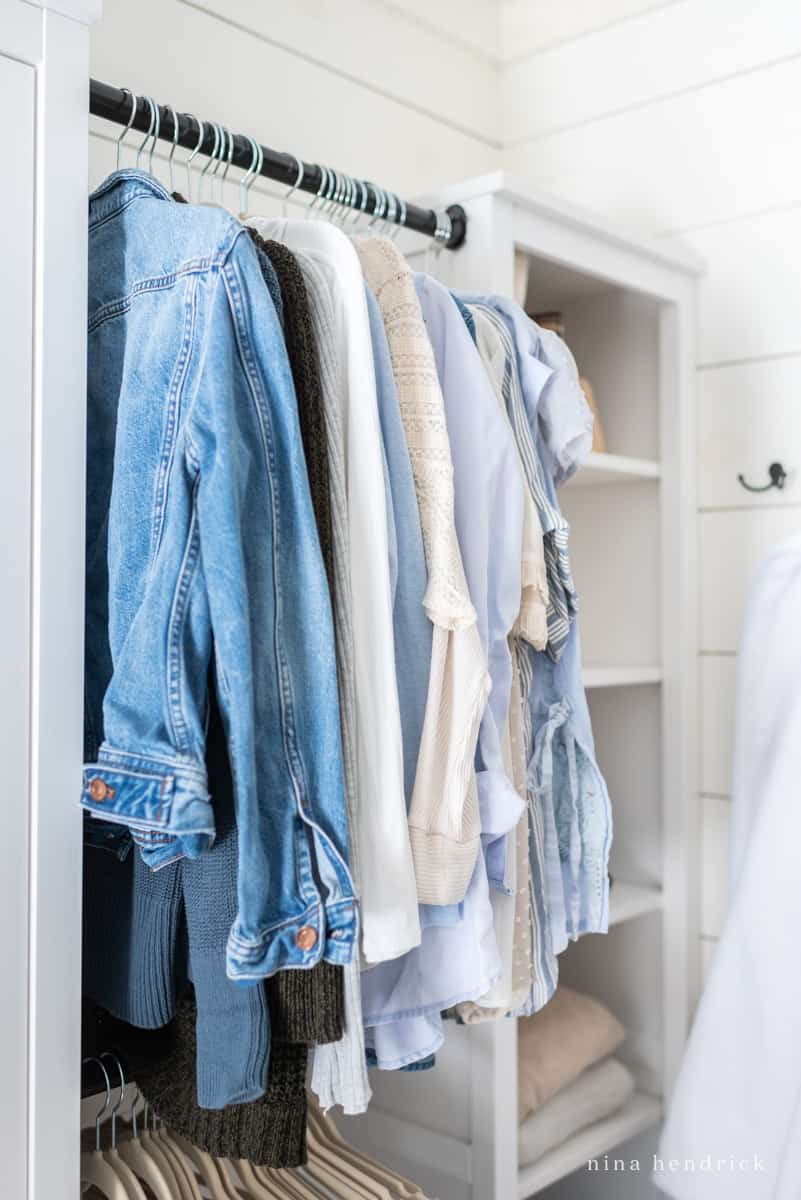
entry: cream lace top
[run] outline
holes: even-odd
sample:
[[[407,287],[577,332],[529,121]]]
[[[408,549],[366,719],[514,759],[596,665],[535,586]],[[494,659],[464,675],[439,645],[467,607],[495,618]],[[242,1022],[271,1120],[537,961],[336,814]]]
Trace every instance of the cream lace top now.
[[[411,270],[395,245],[386,239],[373,237],[355,239],[365,279],[377,298],[385,326],[418,503],[428,578],[423,604],[434,626],[429,690],[409,816],[410,835],[420,903],[456,904],[463,899],[479,852],[480,828],[474,759],[479,726],[490,688],[486,661],[467,584],[455,527],[453,471],[442,393]]]

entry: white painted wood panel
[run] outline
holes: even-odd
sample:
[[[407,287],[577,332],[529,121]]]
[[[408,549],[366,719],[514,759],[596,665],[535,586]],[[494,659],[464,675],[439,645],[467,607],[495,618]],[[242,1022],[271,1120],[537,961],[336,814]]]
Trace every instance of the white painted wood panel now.
[[[703,655],[700,660],[701,688],[701,790],[705,793],[721,796],[729,796],[731,791],[737,663],[736,657],[731,655]]]
[[[289,6],[282,0],[179,0],[187,8],[207,11],[218,19],[258,38],[264,44],[290,52],[296,60],[315,63],[326,71],[365,86],[364,101],[368,105],[372,91],[437,116],[453,126],[494,142],[499,121],[496,67],[486,59],[392,7],[378,5],[369,0],[298,0]],[[311,109],[325,107],[325,91],[305,98]],[[208,37],[216,36],[211,26]]]
[[[420,26],[433,29],[447,37],[449,41],[462,44],[496,62],[501,59],[501,16],[497,0],[469,0],[469,4],[461,0],[438,0],[434,5],[428,0],[372,0],[375,5],[390,10],[400,10],[413,17]]]
[[[708,272],[701,280],[699,294],[699,337],[698,358],[699,364],[717,364],[759,357],[798,353],[801,349],[801,206],[723,224],[689,234],[687,238],[708,262]]]
[[[782,64],[755,71],[611,116],[604,117],[505,151],[504,167],[524,184],[544,189],[650,235],[681,230],[801,202],[801,59],[795,57]]]
[[[706,796],[702,803],[702,877],[701,932],[703,936],[718,937],[722,930],[728,905],[730,801]]]
[[[701,508],[728,507],[746,508],[801,503],[801,357],[801,353],[790,357],[704,370],[699,373],[698,460],[698,501]],[[768,482],[768,465],[779,460],[789,474],[784,489],[755,494],[745,490],[736,478],[741,472],[753,486]]]
[[[501,5],[499,13],[502,31],[502,46],[504,61],[508,64],[516,63],[554,45],[564,43],[664,6],[678,0],[583,0],[579,3],[554,4],[552,0],[507,0]]]
[[[754,572],[772,547],[801,529],[801,506],[774,509],[713,512],[700,514],[701,625],[701,650],[706,652],[736,651],[739,641],[741,622],[749,584]]]
[[[513,144],[681,93],[774,62],[782,61],[801,50],[801,6],[782,0],[766,0],[757,6],[750,0],[695,0],[691,3],[670,4],[574,40],[507,68],[503,75],[503,125],[506,144]]]
[[[176,0],[142,0],[135,7],[120,0],[108,0],[103,19],[91,32],[91,74],[118,86],[126,86],[204,118],[220,120],[231,129],[251,134],[264,144],[371,179],[408,196],[451,182],[469,172],[482,172],[498,166],[498,155],[482,140],[444,125],[440,120],[383,95]],[[107,123],[92,121],[92,128],[110,143],[118,131]],[[212,50],[215,63],[235,65],[235,87],[228,68],[204,69]],[[97,184],[103,175],[94,169],[99,156],[92,155],[91,180]]]
[[[31,847],[30,890],[30,1049],[29,1200],[44,1200],[78,1192],[81,987],[82,816],[79,806],[83,742],[84,510],[86,384],[87,153],[86,120],[89,33],[80,22],[49,11],[43,20],[43,61],[37,73],[36,292],[34,468],[35,491],[31,526],[33,603]]]
[[[3,264],[3,285],[0,289],[0,361],[2,365],[3,435],[0,439],[0,554],[3,584],[0,594],[0,660],[3,666],[0,688],[0,758],[5,796],[2,843],[0,847],[0,943],[3,949],[3,969],[0,975],[0,1060],[3,1082],[0,1092],[0,1148],[4,1195],[27,1197],[28,1048],[27,1043],[29,992],[28,932],[29,793],[30,779],[31,568],[30,539],[32,491],[31,475],[33,400],[32,355],[33,322],[35,70],[1,55],[0,51],[0,111],[15,114],[5,130],[3,187],[0,191],[0,254]]]
[[[0,43],[0,52],[9,57],[28,63],[34,63],[38,61],[41,51],[41,13],[24,0],[2,0],[2,25]]]

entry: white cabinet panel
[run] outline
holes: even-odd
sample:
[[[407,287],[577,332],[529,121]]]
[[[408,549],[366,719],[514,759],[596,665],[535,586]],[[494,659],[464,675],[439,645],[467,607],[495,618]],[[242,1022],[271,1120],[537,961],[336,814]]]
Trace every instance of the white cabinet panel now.
[[[28,1104],[26,1027],[28,1018],[28,907],[30,740],[29,712],[31,572],[30,541],[31,512],[33,307],[34,235],[33,230],[34,170],[35,69],[0,55],[0,111],[14,116],[5,123],[3,146],[3,182],[0,191],[0,256],[3,266],[3,283],[0,289],[0,361],[2,365],[3,435],[0,441],[0,554],[3,584],[0,594],[0,754],[4,786],[3,838],[0,844],[0,941],[4,967],[0,975],[0,1060],[3,1082],[0,1091],[0,1152],[4,1196],[24,1198],[27,1190],[27,1132]]]
[[[771,509],[702,513],[699,519],[700,535],[701,609],[701,650],[710,652],[737,651],[743,611],[751,578],[762,560],[773,546],[801,530],[801,506]]]
[[[698,455],[698,501],[700,507],[752,507],[801,504],[801,358],[800,354],[790,358],[722,367],[699,372]],[[768,481],[767,468],[773,461],[781,461],[789,475],[783,490],[773,489],[760,495],[746,491],[736,478],[741,472],[748,482],[758,486]]]
[[[733,655],[717,656],[706,656],[701,657],[701,791],[720,796],[729,796],[731,789],[737,660]]]
[[[714,798],[704,798],[703,803],[702,851],[701,930],[702,935],[716,937],[720,935],[725,919],[728,904],[730,801]]]

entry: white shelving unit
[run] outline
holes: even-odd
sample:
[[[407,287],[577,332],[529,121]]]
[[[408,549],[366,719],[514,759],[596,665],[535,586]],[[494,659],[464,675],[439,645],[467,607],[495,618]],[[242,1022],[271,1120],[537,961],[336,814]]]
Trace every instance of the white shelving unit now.
[[[589,1160],[600,1156],[658,1122],[662,1114],[662,1106],[659,1100],[645,1093],[636,1092],[617,1114],[573,1136],[561,1146],[547,1154],[535,1164],[520,1170],[517,1193],[519,1200],[526,1200],[571,1173],[586,1166]]]
[[[592,452],[582,469],[565,485],[569,488],[581,486],[592,486],[601,484],[634,483],[644,480],[655,480],[661,477],[661,469],[658,461],[646,459],[638,459],[630,456]]]
[[[459,253],[439,256],[436,271],[449,286],[514,295],[516,251],[528,261],[527,311],[561,311],[567,339],[596,396],[609,453],[596,453],[560,496],[571,526],[571,556],[579,593],[584,672],[598,756],[609,786],[615,820],[609,934],[580,939],[560,959],[561,978],[605,1001],[628,1028],[620,1054],[634,1072],[638,1090],[622,1112],[580,1133],[533,1166],[517,1170],[517,1022],[501,1021],[468,1029],[450,1028],[435,1070],[422,1076],[372,1072],[375,1100],[366,1118],[346,1122],[348,1137],[377,1151],[443,1200],[508,1200],[533,1196],[659,1120],[684,1048],[696,967],[692,950],[697,923],[695,692],[694,435],[694,291],[700,266],[693,256],[643,242],[554,200],[524,195],[498,174],[457,186],[425,202],[463,204],[469,216],[468,242]],[[570,1197],[592,1200],[593,1174],[576,1174]]]
[[[610,928],[641,916],[661,911],[663,907],[663,893],[660,887],[636,884],[615,880],[610,893],[610,907],[609,924]]]
[[[585,666],[582,673],[585,690],[653,684],[661,683],[663,675],[661,666]]]

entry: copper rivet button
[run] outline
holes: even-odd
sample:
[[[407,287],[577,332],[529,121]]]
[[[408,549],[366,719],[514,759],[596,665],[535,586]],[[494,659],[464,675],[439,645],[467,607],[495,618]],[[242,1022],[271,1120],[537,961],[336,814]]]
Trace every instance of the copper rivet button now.
[[[88,786],[89,794],[92,800],[98,803],[102,803],[107,798],[110,790],[103,779],[99,777],[95,777],[90,782]]]
[[[312,949],[315,945],[317,941],[317,932],[311,927],[306,926],[301,928],[298,932],[295,939],[297,947],[305,951]]]

